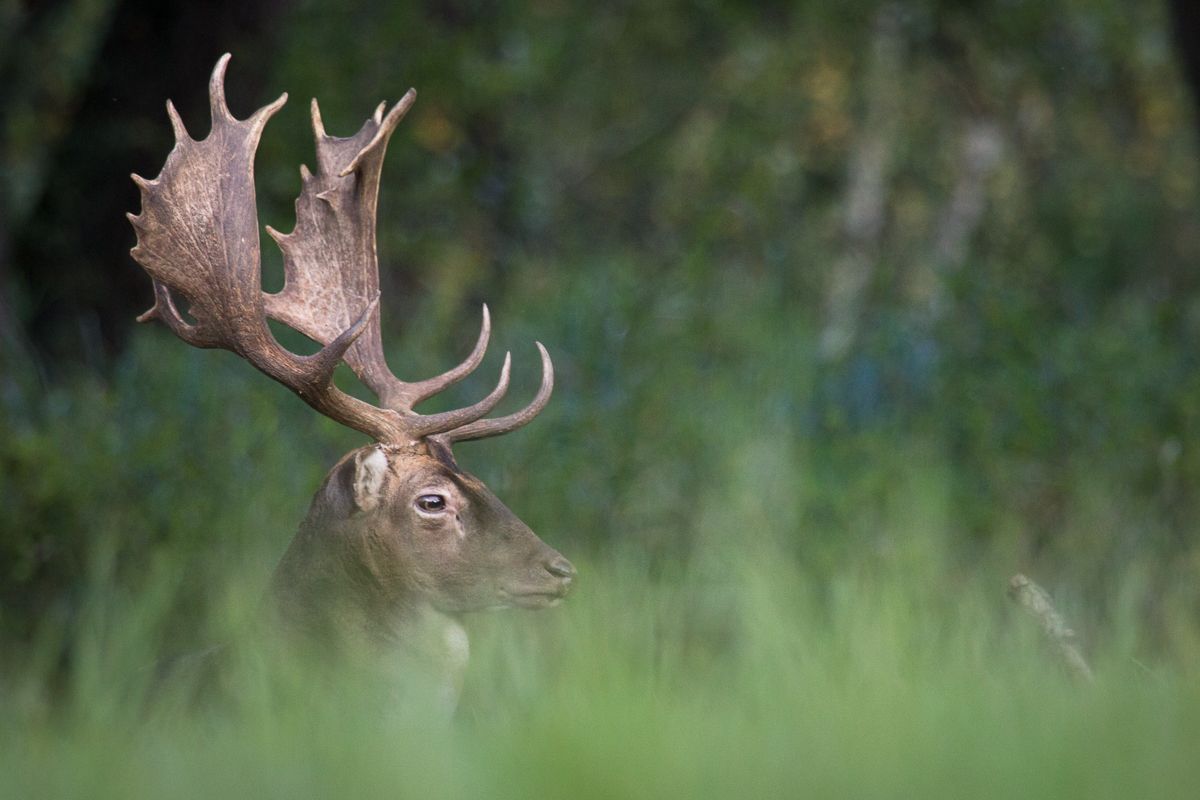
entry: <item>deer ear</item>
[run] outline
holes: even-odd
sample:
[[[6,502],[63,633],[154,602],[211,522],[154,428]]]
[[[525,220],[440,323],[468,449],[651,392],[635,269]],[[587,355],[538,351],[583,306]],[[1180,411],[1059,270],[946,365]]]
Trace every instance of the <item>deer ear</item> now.
[[[353,483],[353,494],[355,504],[360,511],[371,511],[381,503],[382,491],[388,469],[388,458],[382,448],[374,447],[359,452],[355,457],[355,473]]]

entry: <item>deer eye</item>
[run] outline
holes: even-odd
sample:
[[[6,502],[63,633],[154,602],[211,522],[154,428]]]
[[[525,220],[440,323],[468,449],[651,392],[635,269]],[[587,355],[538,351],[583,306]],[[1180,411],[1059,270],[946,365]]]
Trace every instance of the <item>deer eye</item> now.
[[[429,495],[420,496],[416,501],[418,508],[423,511],[430,513],[437,513],[445,510],[446,504],[445,498],[440,495],[431,494]]]

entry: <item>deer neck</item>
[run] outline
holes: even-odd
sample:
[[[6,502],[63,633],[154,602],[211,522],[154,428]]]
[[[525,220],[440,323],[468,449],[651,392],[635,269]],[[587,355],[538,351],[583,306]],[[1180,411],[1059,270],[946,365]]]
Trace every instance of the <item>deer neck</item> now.
[[[441,704],[451,711],[456,705],[469,658],[469,641],[465,629],[455,617],[439,611],[428,605],[415,607],[396,621],[401,634],[383,656],[396,671],[399,679],[412,683],[415,678],[418,684],[430,689]]]
[[[415,655],[428,654],[434,661],[452,663],[465,659],[467,637],[454,617],[439,611],[423,598],[412,575],[396,567],[398,561],[388,531],[364,518],[351,516],[335,522],[315,504],[276,568],[271,585],[272,599],[284,631],[334,651],[352,647],[375,649],[383,652],[409,650]]]
[[[405,585],[399,585],[371,569],[375,561],[359,557],[352,560],[326,553],[304,559],[304,527],[278,567],[272,582],[272,600],[285,635],[297,646],[323,660],[357,655],[371,658],[396,691],[410,701],[414,695],[433,699],[437,705],[451,712],[455,707],[469,657],[469,639],[457,616],[438,610]]]

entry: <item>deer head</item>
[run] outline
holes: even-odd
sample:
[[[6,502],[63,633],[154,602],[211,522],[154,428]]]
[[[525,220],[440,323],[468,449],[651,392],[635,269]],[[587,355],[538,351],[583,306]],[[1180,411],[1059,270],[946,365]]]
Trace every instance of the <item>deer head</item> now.
[[[226,106],[223,85],[229,54],[219,60],[210,82],[212,133],[201,142],[191,139],[174,107],[167,102],[176,142],[160,175],[150,182],[134,174],[142,196],[142,214],[129,216],[139,237],[132,254],[154,280],[155,304],[138,321],[159,320],[193,347],[229,349],[293,391],[317,411],[374,439],[376,443],[348,454],[329,473],[273,577],[272,592],[286,627],[318,637],[348,634],[402,646],[430,618],[444,636],[448,658],[461,660],[465,639],[453,620],[455,613],[504,606],[539,608],[556,604],[572,587],[577,576],[571,563],[539,539],[478,480],[457,468],[450,445],[504,434],[527,424],[549,402],[554,367],[540,342],[543,378],[534,400],[519,413],[485,420],[508,387],[511,356],[507,354],[497,387],[486,398],[466,408],[423,416],[413,407],[468,375],[482,361],[491,329],[486,305],[479,340],[465,361],[442,375],[410,384],[395,378],[386,364],[381,344],[375,222],[380,173],[388,139],[416,98],[412,89],[385,116],[383,103],[355,136],[339,138],[326,135],[315,99],[311,107],[317,157],[315,174],[301,166],[303,190],[296,203],[296,230],[286,235],[266,227],[283,252],[286,282],[279,294],[263,293],[252,161],[265,123],[286,102],[286,94],[245,120],[236,120]],[[323,346],[314,356],[299,356],[280,346],[267,326],[268,317],[292,327]],[[344,361],[379,399],[378,407],[341,392],[332,382],[337,363]],[[187,299],[191,322],[176,307],[177,295]]]

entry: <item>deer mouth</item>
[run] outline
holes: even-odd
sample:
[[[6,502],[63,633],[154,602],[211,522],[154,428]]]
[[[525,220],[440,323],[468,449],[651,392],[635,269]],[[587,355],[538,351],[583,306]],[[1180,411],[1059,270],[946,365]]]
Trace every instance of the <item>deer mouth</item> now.
[[[545,590],[501,590],[500,593],[503,603],[508,606],[526,609],[540,609],[551,608],[558,605],[566,596],[571,588],[571,582],[564,582],[560,586]]]
[[[556,551],[545,548],[540,559],[543,570],[534,570],[508,587],[498,587],[498,593],[504,605],[529,609],[539,609],[553,607],[569,594],[577,580],[577,572],[574,566]]]

